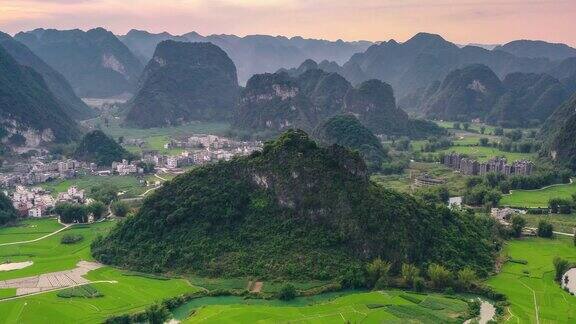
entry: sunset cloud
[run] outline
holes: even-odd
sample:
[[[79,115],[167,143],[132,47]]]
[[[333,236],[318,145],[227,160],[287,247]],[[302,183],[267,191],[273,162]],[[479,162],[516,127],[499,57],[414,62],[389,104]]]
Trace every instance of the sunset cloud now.
[[[367,0],[355,2],[344,0],[122,0],[0,0],[0,29],[10,33],[42,27],[64,29],[79,28],[86,29],[101,26],[121,34],[132,28],[144,29],[156,32],[166,31],[177,34],[195,31],[203,34],[226,33],[244,35],[249,34],[298,35],[317,38],[385,40],[393,38],[403,41],[419,31],[439,33],[449,40],[459,43],[477,42],[488,43],[500,43],[515,39],[541,39],[557,42],[566,42],[576,47],[576,1],[521,0],[487,1],[465,0]]]

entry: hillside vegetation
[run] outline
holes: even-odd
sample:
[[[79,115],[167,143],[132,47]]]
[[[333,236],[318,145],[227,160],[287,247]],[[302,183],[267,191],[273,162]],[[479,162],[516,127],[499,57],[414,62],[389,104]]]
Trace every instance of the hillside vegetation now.
[[[58,101],[50,91],[41,75],[28,66],[20,65],[0,46],[0,138],[8,137],[8,141],[20,146],[25,145],[35,145],[52,142],[69,142],[77,138],[80,133],[77,125],[63,110]],[[26,135],[30,139],[34,138],[34,143],[27,143]]]
[[[320,142],[328,145],[337,144],[346,147],[350,149],[359,151],[366,163],[369,170],[375,170],[379,169],[382,163],[389,159],[388,154],[377,137],[367,128],[360,123],[357,118],[352,115],[338,115],[329,119],[317,128],[314,132],[314,137]]]
[[[221,277],[252,276],[276,278],[326,279],[356,276],[366,262],[378,257],[391,261],[398,268],[403,261],[421,265],[434,261],[454,270],[469,266],[484,274],[491,270],[495,249],[490,220],[477,218],[469,213],[453,213],[445,207],[425,205],[409,196],[384,189],[368,180],[365,165],[359,156],[337,145],[322,149],[302,131],[290,130],[274,141],[267,143],[262,151],[247,157],[198,168],[169,182],[146,199],[138,214],[127,219],[105,237],[96,240],[92,246],[93,256],[101,262],[140,271],[190,273]]]
[[[118,162],[124,159],[131,159],[132,155],[119,144],[99,130],[94,130],[84,135],[84,136],[78,145],[74,153],[74,157],[82,161],[88,161],[93,162],[101,166],[110,166],[114,161]]]
[[[225,52],[215,45],[208,43],[188,43],[172,41],[164,41],[158,45],[153,58],[146,67],[140,81],[141,85],[136,95],[129,103],[129,108],[125,124],[145,128],[171,126],[193,121],[224,121],[230,119],[238,99],[239,91],[235,65]]]

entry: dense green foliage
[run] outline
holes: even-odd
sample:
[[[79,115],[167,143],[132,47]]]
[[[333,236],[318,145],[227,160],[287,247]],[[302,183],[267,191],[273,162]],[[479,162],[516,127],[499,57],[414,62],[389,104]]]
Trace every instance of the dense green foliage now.
[[[44,61],[63,75],[70,83],[78,96],[90,98],[105,98],[123,94],[134,90],[143,66],[126,46],[119,41],[113,33],[102,28],[96,28],[86,31],[77,29],[71,30],[38,29],[31,31],[18,33],[14,38],[29,48]]]
[[[84,161],[94,162],[100,166],[108,166],[112,164],[112,162],[119,162],[125,159],[131,160],[133,156],[115,141],[100,130],[94,130],[84,135],[84,136],[78,145],[74,153],[75,158]]]
[[[170,181],[147,198],[136,215],[125,220],[106,237],[95,240],[91,247],[94,257],[102,262],[141,271],[193,273],[212,276],[243,276],[328,279],[339,277],[353,286],[364,281],[363,264],[379,256],[397,266],[404,262],[420,265],[435,262],[453,270],[469,265],[484,276],[491,268],[496,247],[492,231],[493,221],[467,213],[453,212],[442,206],[425,205],[406,195],[384,189],[367,179],[365,166],[359,155],[338,146],[321,148],[302,131],[288,131],[275,141],[267,143],[262,151],[253,155],[195,169]]]
[[[12,204],[11,200],[2,192],[0,192],[0,226],[2,226],[8,223],[15,221],[17,217],[17,213]]]
[[[172,41],[164,41],[159,44],[154,55],[154,59],[150,61],[144,70],[139,90],[133,99],[128,103],[129,108],[125,123],[129,125],[146,128],[175,125],[192,121],[220,121],[229,119],[237,102],[239,91],[235,64],[221,48],[209,43],[188,43]]]
[[[377,170],[381,168],[383,162],[388,160],[387,152],[382,145],[379,139],[367,128],[360,123],[357,118],[352,115],[338,115],[329,119],[317,128],[314,133],[314,137],[318,139],[321,143],[329,145],[336,144],[346,147],[350,149],[359,151],[366,163],[369,170]]]
[[[88,223],[88,210],[86,206],[78,204],[66,203],[60,203],[55,206],[54,211],[59,217],[62,223]]]
[[[557,162],[562,166],[569,168],[574,171],[576,170],[576,141],[573,139],[576,138],[576,94],[560,107],[557,110],[547,121],[543,128],[544,133],[548,136],[547,146],[544,147],[543,152]]]
[[[80,133],[77,125],[64,111],[57,100],[47,86],[42,76],[28,66],[19,65],[0,45],[0,126],[14,134],[27,128],[37,131],[41,134],[46,131],[43,141],[55,140],[57,142],[68,142],[78,137]],[[16,127],[11,121],[17,122]]]

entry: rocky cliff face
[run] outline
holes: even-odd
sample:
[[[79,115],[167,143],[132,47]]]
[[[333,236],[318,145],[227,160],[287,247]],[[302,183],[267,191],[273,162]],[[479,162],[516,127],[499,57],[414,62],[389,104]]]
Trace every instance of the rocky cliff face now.
[[[87,97],[105,98],[133,92],[143,67],[140,61],[131,53],[129,49],[110,32],[102,28],[96,28],[85,32],[80,30],[68,30],[38,29],[27,32],[18,33],[15,38],[24,44],[43,60],[59,72],[63,74],[70,83],[78,96]]]
[[[239,90],[235,66],[226,53],[216,46],[209,43],[188,43],[172,41],[164,41],[158,45],[154,56],[145,69],[141,78],[138,92],[129,103],[129,110],[125,120],[126,124],[144,128],[175,125],[192,121],[224,121],[230,119],[238,99]]]

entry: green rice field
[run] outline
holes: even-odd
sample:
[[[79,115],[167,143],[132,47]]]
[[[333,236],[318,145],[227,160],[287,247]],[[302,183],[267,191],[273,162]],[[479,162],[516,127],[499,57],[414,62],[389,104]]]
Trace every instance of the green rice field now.
[[[80,189],[83,189],[89,191],[90,188],[105,185],[115,185],[120,191],[125,193],[124,196],[131,197],[139,195],[148,189],[150,189],[140,183],[137,177],[128,175],[126,176],[99,176],[87,175],[76,178],[64,180],[60,180],[44,183],[41,186],[45,189],[50,191],[53,195],[57,195],[58,193],[66,191],[71,186],[76,186]]]
[[[33,240],[53,232],[63,227],[64,226],[60,224],[54,219],[46,219],[37,220],[31,219],[24,220],[16,226],[4,228],[5,229],[0,230],[0,244],[18,241],[24,241]],[[0,255],[4,252],[0,249]]]
[[[462,323],[468,308],[467,303],[461,300],[436,294],[417,294],[398,291],[378,291],[372,292],[346,294],[333,300],[317,302],[306,306],[277,301],[247,304],[233,299],[221,301],[223,303],[200,306],[193,315],[183,320],[183,323],[200,323],[204,322],[217,323],[270,323],[289,322],[318,323],[446,323]]]
[[[521,216],[527,221],[527,225],[531,227],[536,228],[541,220],[544,220],[552,224],[555,231],[566,233],[574,233],[574,229],[576,228],[576,214],[572,213],[573,214],[558,214],[542,215],[526,214]]]
[[[515,323],[576,323],[576,297],[565,292],[554,280],[554,269],[552,261],[555,256],[560,256],[576,263],[576,251],[571,238],[559,237],[555,239],[528,238],[508,242],[505,247],[505,252],[514,259],[526,260],[528,264],[506,263],[499,274],[489,279],[487,283],[497,291],[506,294],[511,305],[506,315],[506,322]]]
[[[535,160],[537,154],[531,153],[505,152],[493,147],[469,146],[454,146],[439,152],[443,152],[447,154],[454,152],[458,153],[465,154],[479,161],[486,161],[494,157],[505,157],[508,161],[523,160]]]
[[[550,199],[555,198],[559,198],[572,199],[572,195],[576,193],[576,183],[567,184],[563,184],[550,186],[542,189],[532,190],[514,190],[511,194],[503,196],[499,204],[503,206],[528,207],[547,207]]]

